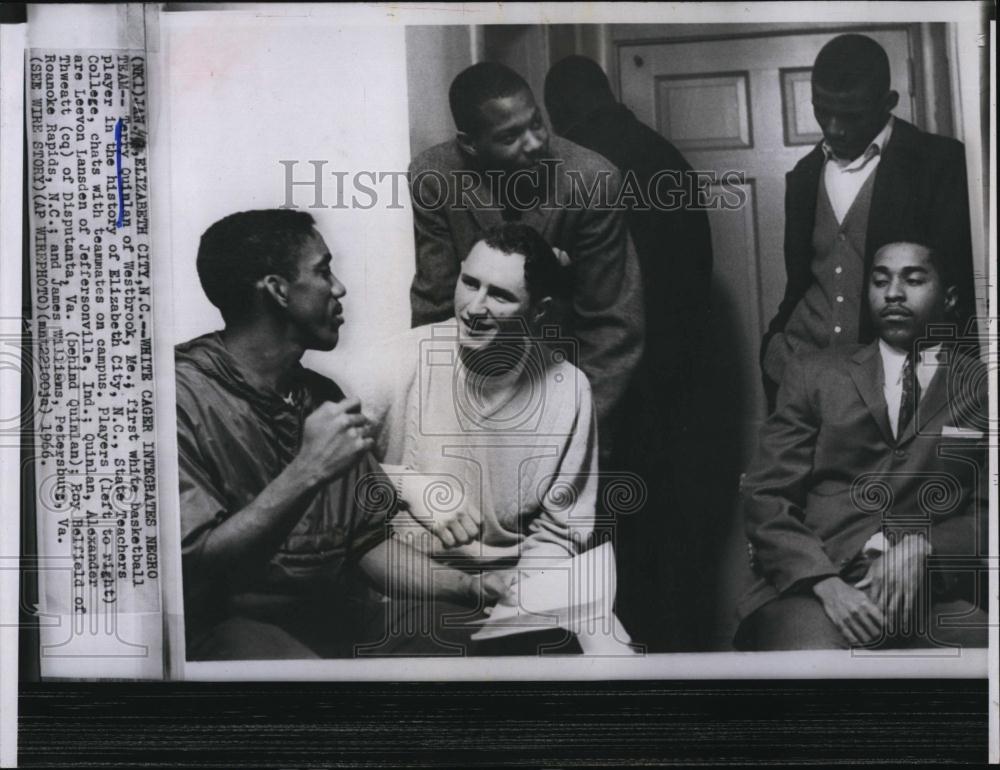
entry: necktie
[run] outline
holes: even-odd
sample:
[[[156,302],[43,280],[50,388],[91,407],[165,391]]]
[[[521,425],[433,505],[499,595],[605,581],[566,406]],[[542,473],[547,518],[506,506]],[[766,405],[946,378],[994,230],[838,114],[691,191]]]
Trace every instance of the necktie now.
[[[901,397],[898,416],[896,436],[900,436],[913,417],[920,397],[920,386],[915,374],[912,356],[908,354],[903,366],[901,376]]]

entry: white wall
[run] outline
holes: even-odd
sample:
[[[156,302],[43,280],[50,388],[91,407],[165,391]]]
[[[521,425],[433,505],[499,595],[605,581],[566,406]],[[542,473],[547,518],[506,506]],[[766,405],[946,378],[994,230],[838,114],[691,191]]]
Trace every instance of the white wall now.
[[[453,138],[456,130],[451,114],[448,98],[450,84],[457,74],[473,63],[473,29],[467,26],[414,26],[406,28],[406,48],[408,60],[407,75],[409,102],[410,142],[414,157],[433,145]]]
[[[405,171],[409,161],[409,130],[404,30],[402,26],[346,26],[323,9],[309,9],[307,15],[283,17],[246,12],[161,14],[159,114],[152,115],[151,152],[169,165],[169,179],[161,179],[151,194],[169,197],[169,222],[158,222],[162,236],[156,243],[168,244],[173,286],[169,292],[159,291],[156,298],[173,297],[171,344],[220,327],[222,319],[204,297],[194,268],[199,236],[212,222],[235,211],[282,206],[285,200],[285,171],[279,160],[297,160],[296,178],[312,179],[310,160],[327,160],[324,171],[360,171]],[[348,288],[341,342],[333,353],[308,354],[306,364],[346,384],[351,360],[378,340],[409,327],[409,289],[414,263],[412,220],[405,183],[398,183],[398,209],[389,209],[389,182],[376,206],[368,210],[309,209],[314,197],[310,189],[296,187],[294,203],[313,214],[334,255],[334,271]],[[324,203],[335,203],[336,185],[328,174]]]

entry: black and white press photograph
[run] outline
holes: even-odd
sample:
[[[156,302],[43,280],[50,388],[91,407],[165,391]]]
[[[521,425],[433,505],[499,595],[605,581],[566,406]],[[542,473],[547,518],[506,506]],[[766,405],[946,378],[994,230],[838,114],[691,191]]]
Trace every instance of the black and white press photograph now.
[[[940,654],[986,645],[986,491],[986,395],[975,316],[987,286],[973,256],[966,155],[947,72],[948,25],[744,28],[708,40],[685,25],[418,26],[384,30],[268,28],[269,54],[233,56],[237,41],[265,31],[219,22],[212,54],[189,55],[206,27],[190,14],[169,36],[169,156],[180,178],[210,180],[202,189],[173,186],[171,230],[183,599],[187,658],[192,661],[391,656],[626,656],[687,652],[929,648]],[[246,101],[254,89],[315,98],[305,116]],[[319,49],[359,50],[362,43],[381,63],[360,73]],[[335,102],[320,97],[332,78],[342,85]],[[193,61],[215,75],[195,78]]]
[[[4,376],[4,503],[22,512],[4,531],[4,654],[3,687],[114,680],[126,698],[131,688],[265,687],[267,683],[434,687],[560,687],[572,713],[590,687],[654,688],[678,682],[673,698],[713,682],[823,682],[842,689],[885,681],[982,695],[968,756],[997,759],[996,702],[987,715],[987,678],[995,689],[997,495],[994,9],[981,3],[480,4],[150,3],[21,7],[3,23],[3,342],[12,352]],[[966,711],[925,703],[934,732]],[[715,761],[763,762],[762,755],[720,752]],[[39,696],[21,706],[41,730]],[[423,753],[421,762],[455,761],[456,754]],[[632,696],[599,700],[605,714]],[[551,746],[553,762],[576,762]]]

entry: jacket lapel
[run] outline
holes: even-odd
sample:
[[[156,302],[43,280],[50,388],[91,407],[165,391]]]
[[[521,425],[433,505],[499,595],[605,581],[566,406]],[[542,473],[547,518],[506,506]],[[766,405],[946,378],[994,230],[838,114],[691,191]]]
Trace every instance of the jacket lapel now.
[[[551,209],[545,210],[540,207],[536,207],[522,213],[522,222],[532,227],[545,237],[546,234],[546,225],[553,212]]]
[[[502,216],[488,176],[479,172],[477,185],[470,193],[465,202],[472,217],[481,231],[487,230],[502,223]]]
[[[790,240],[797,244],[810,244],[815,223],[815,216],[822,170],[825,158],[820,144],[813,149],[787,177],[787,195],[786,202],[789,209],[786,222],[787,226],[796,229]],[[805,269],[808,269],[811,258],[811,250],[804,250],[799,256],[805,260]]]
[[[469,200],[482,202],[485,206],[469,205],[469,211],[481,230],[486,230],[500,225],[504,222],[502,210],[485,175],[480,182],[470,194]],[[520,222],[529,225],[545,236],[546,224],[554,212],[554,208],[535,205],[532,209],[520,210]]]
[[[864,347],[853,356],[850,374],[862,399],[866,405],[887,443],[891,445],[896,443],[891,430],[883,389],[883,378],[881,358],[878,354],[878,346],[876,342]]]
[[[906,220],[905,211],[913,199],[916,182],[914,169],[920,167],[920,159],[915,156],[915,129],[908,123],[896,118],[891,135],[876,170],[866,236],[865,258],[866,266],[870,263],[875,251],[883,245],[898,240],[897,232]]]
[[[947,357],[942,359],[918,404],[913,418],[900,437],[898,443],[902,444],[911,440],[927,425],[949,404],[948,389],[949,370],[956,365],[955,356],[960,355],[956,349],[943,346],[940,354]],[[958,400],[953,405],[957,412],[961,410]]]

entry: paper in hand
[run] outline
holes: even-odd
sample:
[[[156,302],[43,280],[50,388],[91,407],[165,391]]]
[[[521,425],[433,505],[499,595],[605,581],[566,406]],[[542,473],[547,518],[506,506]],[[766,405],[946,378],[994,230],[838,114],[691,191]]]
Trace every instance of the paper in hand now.
[[[475,641],[522,633],[557,628],[563,628],[577,634],[592,631],[594,626],[611,617],[616,591],[616,569],[614,552],[609,542],[604,544],[571,558],[560,561],[548,561],[534,569],[530,564],[519,564],[518,578],[512,586],[512,602],[497,604],[483,623],[483,627],[472,636]]]

